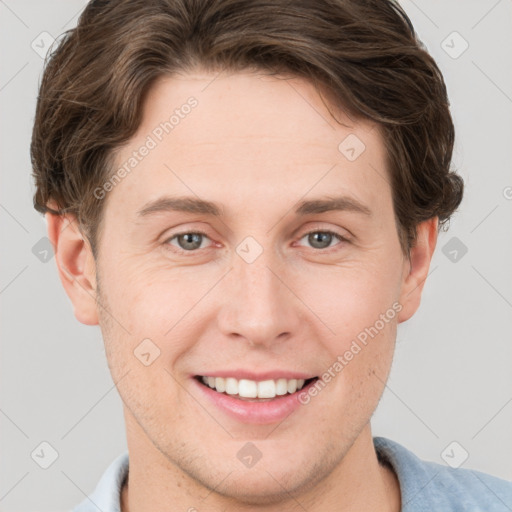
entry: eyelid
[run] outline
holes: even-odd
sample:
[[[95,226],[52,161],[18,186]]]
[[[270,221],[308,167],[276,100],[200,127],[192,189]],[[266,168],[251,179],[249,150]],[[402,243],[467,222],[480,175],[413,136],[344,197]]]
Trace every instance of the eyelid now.
[[[310,225],[306,228],[299,230],[299,233],[303,233],[298,237],[300,239],[309,234],[317,232],[329,233],[337,236],[343,240],[350,241],[354,235],[350,231],[345,228],[339,228],[339,231],[335,228],[328,227],[319,222]]]
[[[183,222],[173,226],[169,226],[158,236],[158,240],[163,238],[163,242],[166,242],[171,239],[177,236],[192,233],[196,233],[208,236],[206,230],[210,231],[212,229],[210,227],[206,228],[200,227],[193,227],[198,224],[202,225],[206,224],[204,222],[198,221],[197,222],[193,220],[194,221],[183,223]]]

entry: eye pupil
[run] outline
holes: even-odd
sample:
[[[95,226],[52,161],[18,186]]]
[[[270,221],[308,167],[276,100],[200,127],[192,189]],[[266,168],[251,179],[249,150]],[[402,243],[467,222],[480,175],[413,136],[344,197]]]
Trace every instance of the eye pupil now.
[[[178,238],[179,245],[186,250],[198,249],[201,245],[201,240],[202,234],[196,233],[184,233],[186,234],[179,235]],[[180,243],[183,240],[185,240],[185,244]]]
[[[313,247],[318,248],[325,248],[329,246],[332,240],[332,234],[325,232],[316,232],[309,235],[309,242]],[[320,246],[317,245],[320,244]]]

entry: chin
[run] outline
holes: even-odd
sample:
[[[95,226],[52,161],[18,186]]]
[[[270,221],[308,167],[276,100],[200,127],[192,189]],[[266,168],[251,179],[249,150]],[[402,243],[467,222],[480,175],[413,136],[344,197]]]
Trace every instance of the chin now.
[[[316,464],[310,461],[306,463],[307,457],[301,465],[296,457],[288,458],[284,454],[277,457],[263,457],[256,465],[251,468],[240,467],[238,463],[234,466],[208,467],[198,467],[194,462],[194,467],[189,467],[188,475],[197,482],[211,491],[230,500],[249,506],[260,506],[271,505],[293,500],[295,496],[306,493],[328,474],[332,467],[326,467],[325,462]],[[328,466],[334,461],[327,457]]]
[[[252,469],[234,472],[226,478],[225,482],[215,490],[219,495],[236,500],[237,502],[252,506],[261,505],[269,505],[289,500],[294,491],[301,487],[300,483],[297,480],[296,472],[290,468],[288,473],[283,473],[282,470],[268,473],[263,469],[256,471],[254,467]]]

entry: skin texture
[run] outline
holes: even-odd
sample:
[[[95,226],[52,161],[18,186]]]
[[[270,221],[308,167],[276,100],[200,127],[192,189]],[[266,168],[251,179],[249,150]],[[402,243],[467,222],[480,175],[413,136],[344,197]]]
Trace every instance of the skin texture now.
[[[145,100],[144,117],[136,135],[115,156],[120,167],[156,128],[193,95],[199,102],[105,198],[106,206],[97,262],[72,216],[62,217],[47,214],[49,236],[55,247],[59,275],[80,322],[101,327],[112,377],[123,401],[130,461],[129,480],[123,491],[123,511],[175,510],[290,511],[400,510],[400,490],[395,474],[377,463],[369,421],[381,397],[392,363],[397,325],[411,317],[418,307],[437,237],[437,218],[418,225],[418,242],[406,258],[400,247],[379,126],[338,114],[336,124],[312,84],[297,78],[271,77],[256,72],[209,74],[200,72],[164,78],[154,84]],[[376,322],[396,302],[402,308],[317,396],[278,424],[245,424],[228,416],[200,394],[190,375],[207,375],[220,370],[246,369],[257,372],[280,369],[321,376],[344,353],[359,333]],[[139,217],[136,211],[163,195],[190,196],[220,203],[224,216],[167,211]],[[344,195],[366,205],[371,214],[337,210],[297,217],[295,210],[299,201]],[[355,134],[367,148],[351,162],[337,148],[349,134]],[[133,352],[148,337],[161,351],[152,364],[145,367]],[[248,440],[255,444],[263,456],[257,464],[247,469],[236,456]],[[251,235],[263,252],[250,264],[237,254],[238,245]],[[307,234],[329,230],[347,239],[320,243]],[[193,251],[178,233],[206,232]]]

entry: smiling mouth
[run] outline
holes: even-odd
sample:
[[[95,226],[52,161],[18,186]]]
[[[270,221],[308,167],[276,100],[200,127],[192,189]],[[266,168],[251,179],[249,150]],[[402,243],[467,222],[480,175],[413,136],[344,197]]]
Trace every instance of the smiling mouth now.
[[[205,376],[196,375],[195,379],[203,385],[221,394],[227,395],[245,401],[256,401],[261,402],[268,401],[285,396],[295,394],[314,381],[318,380],[318,377],[307,379],[272,379],[261,381],[257,381],[246,379],[241,379]]]

